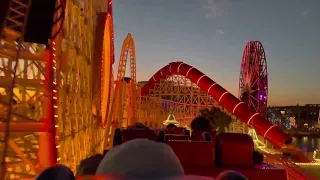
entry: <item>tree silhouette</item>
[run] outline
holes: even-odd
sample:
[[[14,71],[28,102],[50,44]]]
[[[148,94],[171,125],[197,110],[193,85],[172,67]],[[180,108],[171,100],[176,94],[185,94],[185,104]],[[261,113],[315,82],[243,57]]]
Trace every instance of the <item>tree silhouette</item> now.
[[[211,107],[213,108],[205,108],[200,110],[200,116],[204,117],[209,120],[213,129],[214,130],[218,129],[219,132],[225,132],[225,127],[228,127],[231,122],[231,117],[227,115],[227,114],[223,112],[219,109],[215,107]]]

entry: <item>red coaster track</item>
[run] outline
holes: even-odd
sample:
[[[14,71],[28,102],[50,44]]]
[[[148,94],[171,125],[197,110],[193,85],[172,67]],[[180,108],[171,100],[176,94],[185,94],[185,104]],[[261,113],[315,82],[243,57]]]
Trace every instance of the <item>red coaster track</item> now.
[[[141,91],[141,95],[143,96],[148,94],[150,89],[154,88],[155,84],[160,82],[160,79],[167,78],[165,77],[169,75],[176,74],[182,75],[188,78],[193,82],[197,84],[200,88],[206,92],[216,100],[222,105],[228,109],[243,122],[254,128],[257,132],[259,134],[271,142],[275,147],[280,148],[285,144],[292,142],[292,138],[285,133],[276,126],[272,124],[263,117],[258,113],[250,109],[245,103],[241,101],[218,84],[207,76],[201,72],[197,69],[189,65],[182,62],[172,62],[161,69],[151,77],[151,79],[142,87]]]

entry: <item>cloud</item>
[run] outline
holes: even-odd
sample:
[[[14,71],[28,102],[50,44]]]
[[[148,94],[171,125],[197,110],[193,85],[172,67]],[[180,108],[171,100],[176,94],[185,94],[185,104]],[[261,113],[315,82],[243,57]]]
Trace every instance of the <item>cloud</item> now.
[[[209,19],[213,17],[213,14],[209,13],[207,13],[205,17],[207,19]]]
[[[226,33],[221,29],[217,29],[216,32],[222,35]]]
[[[224,7],[227,2],[227,0],[203,0],[202,3],[203,6],[206,12],[205,18],[214,18],[218,16],[222,15],[225,10]]]
[[[301,11],[301,16],[304,17],[308,15],[308,12],[307,11],[303,11],[302,13]]]

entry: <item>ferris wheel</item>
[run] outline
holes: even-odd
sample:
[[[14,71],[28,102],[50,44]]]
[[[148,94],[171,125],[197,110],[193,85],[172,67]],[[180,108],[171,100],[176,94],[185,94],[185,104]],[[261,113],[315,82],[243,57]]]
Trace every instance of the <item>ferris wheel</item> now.
[[[243,53],[241,65],[240,69],[239,86],[239,93],[238,95],[240,100],[247,104],[251,109],[259,113],[264,117],[266,117],[267,108],[268,90],[268,77],[266,56],[261,42],[257,41],[249,41],[246,45]]]

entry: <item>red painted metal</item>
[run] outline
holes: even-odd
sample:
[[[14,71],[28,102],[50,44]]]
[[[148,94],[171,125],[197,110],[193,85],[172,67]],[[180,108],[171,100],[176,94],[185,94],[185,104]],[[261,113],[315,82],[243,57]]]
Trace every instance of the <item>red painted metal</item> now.
[[[237,98],[219,85],[214,81],[205,75],[197,69],[189,65],[182,62],[172,62],[161,69],[151,77],[149,81],[142,87],[141,92],[142,97],[149,94],[149,90],[153,89],[156,83],[159,83],[161,79],[163,79],[171,75],[177,74],[182,75],[188,78],[193,82],[197,84],[201,89],[205,91],[222,105],[231,111],[236,116],[242,121],[253,127],[257,132],[269,141],[277,148],[283,147],[281,146],[292,142],[292,138],[276,126],[272,124],[264,118],[259,114],[252,110],[245,104],[243,103]]]
[[[46,64],[45,68],[46,76],[44,83],[44,87],[46,96],[47,97],[45,101],[46,109],[46,117],[40,120],[46,125],[43,128],[48,130],[49,134],[48,132],[47,141],[50,143],[47,143],[49,147],[46,148],[48,148],[48,152],[49,164],[52,165],[56,165],[57,163],[58,154],[56,146],[56,131],[55,127],[54,110],[53,106],[55,103],[55,101],[53,97],[56,96],[56,93],[52,91],[55,89],[53,83],[54,79],[53,74],[53,69],[54,65],[53,62],[55,59],[54,53],[52,49],[56,46],[54,40],[51,44],[52,47],[51,50],[46,50],[45,54],[46,56]]]
[[[238,167],[239,168],[253,168],[254,166],[253,153],[254,147],[254,143],[252,139],[248,134],[226,133],[220,133],[216,136],[215,143],[215,158],[216,164],[219,164],[221,168],[222,167],[227,168],[227,167],[232,168]]]
[[[105,26],[107,26],[107,23],[111,23],[109,25],[109,31],[111,35],[109,38],[110,38],[111,45],[110,48],[111,48],[110,52],[110,61],[111,59],[110,70],[111,74],[109,79],[108,82],[109,83],[113,82],[111,80],[113,77],[112,72],[113,74],[113,65],[115,61],[114,43],[114,37],[113,20],[113,15],[112,4],[112,0],[108,0],[107,3],[107,13],[106,17]],[[107,115],[109,114],[110,108],[111,96],[109,96],[108,99],[107,108],[106,106],[107,111]],[[107,124],[108,121],[106,119],[102,124],[102,128],[106,128]],[[111,90],[112,86],[109,86],[109,91],[107,92],[111,93]],[[103,77],[103,74],[102,75]]]
[[[107,14],[106,21],[109,17],[111,21],[110,27],[111,39],[110,43],[111,41],[111,52],[110,56],[111,56],[112,63],[113,65],[115,61],[114,48],[114,36],[113,21],[113,15],[112,4],[112,0],[108,0],[107,9]]]
[[[168,144],[172,149],[173,150],[183,166],[200,166],[204,168],[207,167],[214,167],[214,152],[213,154],[214,148],[214,144],[211,142],[207,142],[203,141],[199,142],[193,141],[169,141]]]

